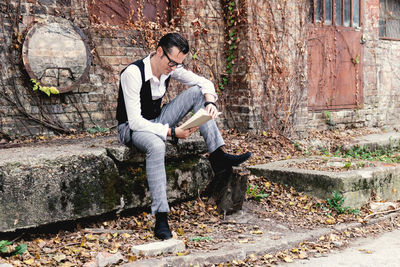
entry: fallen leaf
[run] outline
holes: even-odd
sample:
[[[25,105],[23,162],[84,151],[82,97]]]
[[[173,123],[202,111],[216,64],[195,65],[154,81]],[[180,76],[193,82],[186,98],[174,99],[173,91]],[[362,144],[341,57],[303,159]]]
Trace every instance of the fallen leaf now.
[[[336,241],[340,239],[338,236],[332,233],[331,233],[329,237],[329,241]]]
[[[66,262],[62,264],[61,263],[60,267],[69,267],[74,266],[74,264],[70,262]]]
[[[136,255],[129,255],[128,258],[128,262],[132,262],[137,260],[137,259]]]
[[[28,265],[32,265],[34,262],[34,258],[30,258],[30,259],[24,261],[24,263]]]
[[[293,259],[289,256],[287,256],[283,258],[284,261],[288,263],[294,262],[293,261]]]
[[[251,254],[247,257],[255,259],[257,256],[253,253]]]
[[[183,236],[184,234],[184,230],[180,227],[176,229],[176,231],[179,236]]]
[[[111,249],[108,251],[112,254],[116,254],[117,253],[119,249],[117,248],[113,249]]]
[[[141,221],[140,223],[134,216],[133,219],[134,221],[138,227],[141,227],[142,223],[141,225]]]
[[[66,255],[61,253],[59,253],[54,256],[53,257],[54,260],[58,262],[60,262],[66,259]]]
[[[184,256],[189,254],[189,251],[185,251],[183,252],[177,252],[176,255],[179,256]]]
[[[326,221],[328,224],[335,224],[336,222],[337,221],[333,218],[327,218]]]
[[[94,240],[98,239],[98,237],[91,234],[89,234],[85,236],[87,240]]]
[[[359,249],[359,251],[364,252],[368,254],[372,254],[373,252],[370,250],[363,249]]]
[[[130,238],[131,236],[131,235],[127,233],[123,233],[120,235],[124,238]]]
[[[299,259],[304,259],[308,258],[308,257],[307,253],[301,251],[298,256]]]
[[[285,217],[285,215],[281,212],[277,212],[277,216],[278,215],[282,217]]]

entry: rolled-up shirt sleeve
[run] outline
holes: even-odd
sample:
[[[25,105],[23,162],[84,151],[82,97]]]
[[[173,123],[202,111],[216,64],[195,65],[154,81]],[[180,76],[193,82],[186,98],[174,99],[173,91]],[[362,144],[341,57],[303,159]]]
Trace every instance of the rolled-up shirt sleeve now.
[[[212,94],[215,98],[217,101],[218,97],[215,90],[214,85],[211,81],[190,71],[183,68],[176,68],[171,74],[171,78],[189,86],[194,86],[196,85],[200,87],[203,94]]]
[[[131,131],[141,131],[150,132],[155,134],[159,136],[165,141],[167,136],[169,126],[168,124],[155,123],[146,119],[141,115],[141,111],[140,92],[142,85],[142,80],[140,71],[138,67],[134,65],[130,65],[121,75],[121,84],[124,96],[125,105],[129,124]]]

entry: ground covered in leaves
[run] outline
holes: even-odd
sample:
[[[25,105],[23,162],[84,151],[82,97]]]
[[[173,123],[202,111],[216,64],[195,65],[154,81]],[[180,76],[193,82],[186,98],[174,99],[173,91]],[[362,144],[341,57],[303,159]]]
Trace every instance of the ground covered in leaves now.
[[[17,237],[15,245],[23,243],[27,245],[28,249],[24,254],[2,259],[0,262],[8,262],[16,266],[34,265],[39,266],[80,266],[93,260],[99,252],[106,252],[112,254],[119,252],[125,257],[121,263],[143,259],[144,257],[132,254],[130,250],[132,246],[156,241],[153,235],[154,216],[143,211],[133,215],[116,217],[109,220],[102,220],[91,223],[87,222],[79,224],[70,230],[60,230],[54,233],[30,233]],[[345,214],[339,215],[327,208],[325,201],[319,200],[295,191],[291,188],[287,188],[259,177],[251,176],[250,183],[254,187],[263,192],[264,196],[258,198],[249,191],[247,195],[247,203],[253,210],[254,214],[260,218],[268,218],[286,226],[289,230],[310,229],[330,225],[341,222],[356,221],[368,214],[368,210],[362,210],[360,215]],[[176,238],[183,240],[186,244],[187,250],[179,255],[216,250],[225,244],[233,242],[244,243],[250,242],[267,229],[249,224],[243,224],[228,220],[224,220],[223,216],[217,213],[215,207],[208,203],[208,199],[201,198],[172,206],[170,217],[170,225]]]
[[[116,215],[109,218],[99,218],[94,221],[89,221],[59,225],[52,230],[19,233],[13,237],[13,245],[6,247],[7,251],[12,251],[17,245],[27,244],[27,251],[21,255],[12,256],[0,258],[0,263],[8,262],[16,266],[81,266],[85,263],[93,261],[98,253],[105,252],[112,254],[121,253],[123,257],[119,264],[136,261],[145,258],[134,254],[130,250],[133,245],[142,244],[157,240],[153,237],[154,216],[143,210]],[[246,204],[258,218],[268,218],[283,225],[292,231],[322,227],[348,222],[364,222],[366,217],[371,215],[371,211],[367,205],[356,213],[346,212],[341,214],[324,200],[317,199],[296,191],[292,188],[271,182],[265,178],[250,175]],[[251,242],[263,231],[258,226],[237,223],[228,220],[216,212],[216,207],[206,198],[200,198],[171,206],[170,225],[175,237],[184,241],[188,250],[178,255],[215,250],[230,242]],[[228,152],[239,153],[252,150],[254,156],[245,164],[252,165],[285,159],[322,154],[321,149],[312,145],[314,139],[319,140],[319,144],[323,144],[325,151],[336,151],[357,136],[371,132],[365,130],[335,132],[316,132],[312,134],[313,140],[305,140],[300,143],[273,132],[239,134],[232,131],[223,132]],[[323,253],[346,244],[350,238],[369,234],[377,229],[368,230],[357,228],[323,237],[316,242],[305,242],[289,251],[282,251],[272,255],[257,256],[252,254],[246,260],[220,264],[219,266],[266,266],[280,261],[289,262],[296,258],[305,258],[318,253]],[[39,137],[35,139],[14,141],[10,140],[2,143],[21,145],[51,141],[59,142],[58,137],[51,140]],[[395,223],[382,224],[381,228],[399,227],[400,223],[397,218]],[[91,138],[97,135],[85,134],[83,138]],[[76,138],[65,136],[62,140]]]
[[[340,250],[346,248],[353,239],[365,237],[377,236],[382,233],[392,231],[396,229],[400,229],[400,215],[387,218],[370,225],[362,227],[350,227],[342,231],[334,231],[327,235],[322,235],[316,241],[301,242],[295,247],[288,250],[280,251],[273,254],[267,254],[259,256],[252,254],[244,260],[234,260],[231,262],[222,263],[213,265],[218,267],[229,266],[252,266],[256,267],[267,266],[273,266],[280,263],[291,263],[298,259],[307,259],[311,257],[321,257],[335,250]],[[373,251],[365,250],[360,251],[370,255]]]

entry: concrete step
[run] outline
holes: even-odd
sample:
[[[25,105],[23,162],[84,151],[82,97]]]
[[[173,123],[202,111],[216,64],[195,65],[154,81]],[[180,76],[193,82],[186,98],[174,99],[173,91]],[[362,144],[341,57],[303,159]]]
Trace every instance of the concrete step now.
[[[354,208],[358,208],[365,204],[371,197],[372,192],[383,199],[392,200],[400,199],[400,165],[396,164],[388,164],[375,162],[376,167],[368,167],[355,170],[341,171],[340,172],[311,170],[284,166],[288,164],[294,165],[299,164],[303,164],[310,160],[317,159],[324,160],[323,156],[314,158],[294,159],[282,161],[248,167],[251,173],[285,185],[292,186],[298,191],[323,199],[332,198],[332,192],[337,191],[341,193],[345,199],[343,206],[348,206]],[[330,158],[331,162],[334,159]]]
[[[316,157],[312,158],[293,159],[248,167],[252,174],[263,176],[272,181],[294,187],[296,190],[301,191],[322,199],[326,199],[332,197],[332,192],[335,191],[342,193],[345,198],[343,205],[355,208],[364,205],[370,198],[373,191],[379,197],[386,200],[396,200],[400,199],[400,164],[388,164],[381,162],[374,162],[375,167],[370,167],[360,168],[356,170],[345,170],[338,172],[312,170],[285,166],[304,166],[306,162],[315,159],[319,159],[322,161],[335,161],[331,158]],[[351,144],[344,148],[350,150],[355,146],[364,147],[368,147],[372,150],[390,147],[400,147],[400,133],[393,132],[378,134],[373,134],[356,138]],[[340,158],[336,160],[340,163]]]
[[[349,150],[353,148],[355,146],[363,147],[367,147],[371,150],[375,150],[383,148],[394,147],[400,147],[400,132],[391,131],[389,132],[379,133],[362,136],[355,138],[351,143],[351,144],[345,146],[344,148],[345,150]]]

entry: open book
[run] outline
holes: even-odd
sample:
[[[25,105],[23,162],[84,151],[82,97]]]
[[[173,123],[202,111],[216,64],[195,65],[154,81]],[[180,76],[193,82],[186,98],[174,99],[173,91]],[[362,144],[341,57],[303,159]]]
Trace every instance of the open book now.
[[[195,127],[200,126],[208,121],[213,118],[211,117],[205,109],[199,109],[193,116],[180,126],[178,128],[185,130],[188,129]]]

